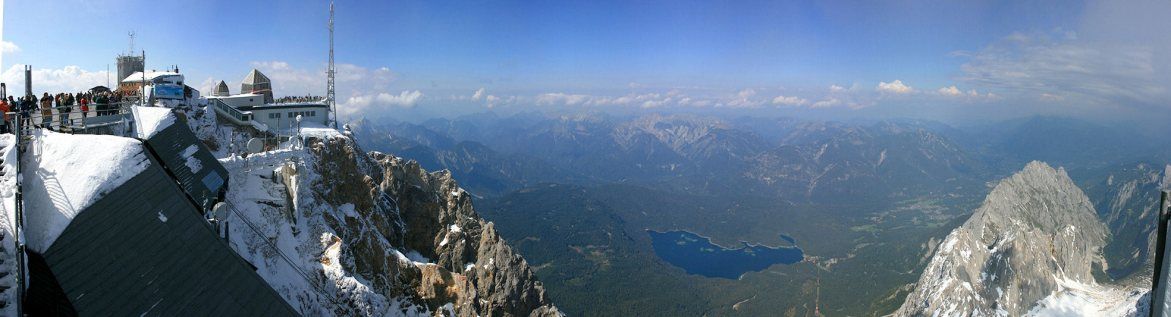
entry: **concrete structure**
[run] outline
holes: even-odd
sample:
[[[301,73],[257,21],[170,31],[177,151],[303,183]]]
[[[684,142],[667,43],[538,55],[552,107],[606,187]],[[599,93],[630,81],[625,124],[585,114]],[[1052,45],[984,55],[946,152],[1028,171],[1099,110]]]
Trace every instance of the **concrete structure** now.
[[[135,72],[121,79],[119,83],[119,90],[141,91],[144,81],[148,84],[163,84],[184,85],[184,77],[181,73],[166,71],[151,71],[144,74],[141,72]]]
[[[221,80],[213,89],[210,96],[221,96],[219,97],[227,96],[231,96],[230,91],[226,83]]]
[[[256,106],[237,107],[238,110],[250,113],[253,121],[263,124],[271,130],[280,131],[288,131],[297,128],[296,116],[300,115],[304,124],[320,125],[323,126],[328,124],[328,118],[329,108],[328,104],[321,102],[314,103],[301,103],[267,104]]]
[[[144,72],[144,56],[124,55],[120,55],[116,57],[118,79],[121,80],[125,79],[135,72]]]
[[[270,79],[256,69],[254,69],[241,81],[241,94],[249,93],[260,94],[264,96],[264,103],[273,103],[274,101],[272,88]]]

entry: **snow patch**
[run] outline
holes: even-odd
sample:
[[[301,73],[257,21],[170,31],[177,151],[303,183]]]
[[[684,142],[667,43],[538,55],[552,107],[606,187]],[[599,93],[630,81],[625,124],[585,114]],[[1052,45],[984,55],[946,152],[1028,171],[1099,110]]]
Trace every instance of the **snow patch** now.
[[[185,165],[190,169],[193,174],[199,172],[202,168],[202,163],[193,156],[198,151],[198,147],[193,144],[188,147],[183,151],[182,155],[185,159]]]
[[[146,169],[150,163],[144,152],[141,142],[135,139],[100,135],[72,135],[40,130],[33,133],[33,139],[29,146],[32,152],[24,157],[23,176],[25,180],[25,224],[29,249],[44,253],[77,214],[111,191]]]
[[[132,108],[132,112],[135,118],[139,138],[143,139],[147,139],[153,136],[158,132],[172,125],[176,119],[169,108],[155,107],[140,107],[136,106]]]
[[[432,263],[430,259],[422,255],[418,251],[411,250],[404,255],[408,260],[417,264],[421,264]]]
[[[1085,284],[1059,277],[1058,282],[1060,290],[1039,301],[1035,307],[1027,313],[1027,316],[1050,317],[1063,316],[1133,316],[1144,315],[1137,309],[1142,303],[1145,292],[1136,290],[1126,290],[1091,284]]]

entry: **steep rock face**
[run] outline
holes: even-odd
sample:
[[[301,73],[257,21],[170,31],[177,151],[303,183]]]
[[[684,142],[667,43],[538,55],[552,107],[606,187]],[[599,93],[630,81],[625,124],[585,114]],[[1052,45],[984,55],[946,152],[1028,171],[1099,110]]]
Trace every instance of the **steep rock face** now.
[[[555,315],[559,313],[547,297],[543,286],[536,279],[526,261],[512,250],[496,231],[493,224],[482,219],[472,208],[471,196],[459,187],[447,171],[427,173],[416,162],[375,152],[370,155],[383,169],[383,180],[378,187],[399,203],[400,214],[407,226],[404,242],[406,247],[434,260],[439,269],[462,277],[462,285],[453,285],[445,281],[434,286],[456,287],[452,294],[458,299],[457,307],[487,315]]]
[[[1095,285],[1093,274],[1094,264],[1103,262],[1100,251],[1106,242],[1107,230],[1098,220],[1090,201],[1062,169],[1055,169],[1043,163],[1031,162],[1020,172],[1001,181],[967,222],[953,231],[941,244],[916,286],[896,315],[904,316],[973,314],[1018,316],[1029,312],[1037,302],[1073,285]]]
[[[1099,217],[1112,232],[1104,251],[1104,255],[1108,264],[1107,271],[1112,279],[1120,280],[1132,277],[1150,277],[1155,244],[1160,191],[1165,181],[1167,167],[1148,163],[1135,164],[1108,168],[1107,172],[1096,175],[1090,175],[1083,187],[1090,199],[1095,205]]]
[[[232,205],[230,215],[223,217],[230,225],[232,247],[257,268],[259,274],[298,311],[307,316],[355,315],[366,316],[401,315],[492,316],[560,316],[522,257],[514,252],[489,224],[473,211],[470,196],[445,172],[427,173],[417,163],[378,153],[363,153],[351,137],[329,130],[308,139],[305,148],[283,148],[243,160],[233,156],[222,160],[232,173],[228,202]]]

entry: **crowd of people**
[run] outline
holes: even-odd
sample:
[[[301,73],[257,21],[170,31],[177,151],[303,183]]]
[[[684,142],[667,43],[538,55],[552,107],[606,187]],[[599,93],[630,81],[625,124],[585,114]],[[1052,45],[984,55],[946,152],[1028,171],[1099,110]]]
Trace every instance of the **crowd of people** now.
[[[98,116],[112,115],[117,113],[121,103],[126,97],[134,94],[134,92],[119,93],[106,91],[99,92],[60,93],[52,95],[46,92],[39,97],[33,94],[17,98],[10,96],[6,98],[0,98],[0,113],[3,113],[3,121],[0,127],[0,133],[12,133],[17,118],[9,117],[15,114],[19,116],[21,126],[51,129],[55,126],[59,129],[64,127],[73,125],[75,119],[70,116],[76,113],[83,120],[91,115]]]
[[[324,100],[326,98],[319,96],[288,96],[277,99],[275,103],[294,103],[315,102],[319,102]]]

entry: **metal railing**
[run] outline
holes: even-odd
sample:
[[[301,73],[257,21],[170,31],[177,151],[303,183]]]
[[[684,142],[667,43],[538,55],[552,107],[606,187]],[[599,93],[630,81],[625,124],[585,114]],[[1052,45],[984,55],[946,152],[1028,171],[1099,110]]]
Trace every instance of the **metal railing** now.
[[[5,117],[4,132],[11,132],[21,136],[31,135],[36,129],[47,129],[70,133],[92,133],[91,129],[102,127],[116,126],[126,121],[131,114],[131,106],[138,104],[138,100],[124,100],[116,103],[96,104],[87,104],[87,111],[82,111],[82,107],[78,105],[43,108],[38,107],[30,111],[17,110],[4,113]]]

